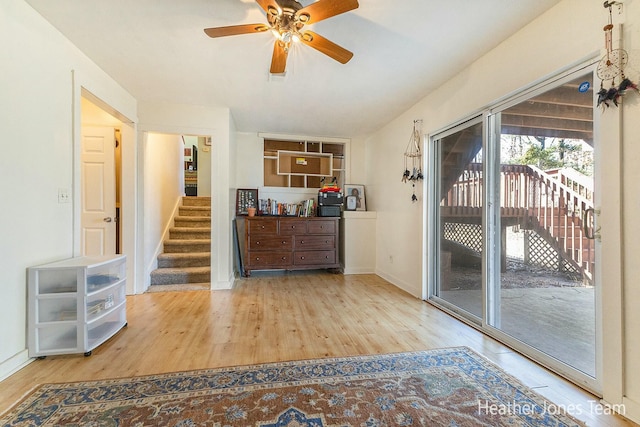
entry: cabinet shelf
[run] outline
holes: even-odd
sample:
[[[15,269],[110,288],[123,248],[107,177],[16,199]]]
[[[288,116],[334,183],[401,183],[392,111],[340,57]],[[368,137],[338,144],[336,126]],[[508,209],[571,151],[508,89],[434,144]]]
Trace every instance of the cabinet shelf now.
[[[106,286],[98,289],[87,292],[86,296],[88,297],[92,297],[93,296],[112,289],[117,287],[117,286],[121,285],[126,282],[125,281],[124,279],[121,279]]]
[[[123,302],[117,305],[118,306],[113,306],[112,309],[106,309],[102,311],[97,315],[89,320],[88,318],[87,323],[89,325],[91,325],[100,321],[111,314],[114,311],[116,311],[121,308],[125,304],[124,300]]]
[[[64,292],[62,293],[58,293],[42,294],[37,296],[38,299],[42,300],[51,299],[72,298],[76,298],[77,296],[77,292]]]
[[[39,357],[51,355],[81,353],[90,354],[93,349],[112,336],[126,324],[126,259],[124,255],[96,257],[81,257],[28,268],[28,294],[29,310],[28,333],[28,348],[30,357]]]

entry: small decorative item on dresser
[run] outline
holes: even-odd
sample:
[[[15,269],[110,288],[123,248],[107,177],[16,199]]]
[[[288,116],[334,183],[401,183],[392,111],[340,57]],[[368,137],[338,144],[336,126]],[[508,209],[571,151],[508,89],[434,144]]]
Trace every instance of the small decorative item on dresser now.
[[[236,194],[236,216],[248,215],[248,208],[256,208],[258,203],[258,189],[237,189]]]
[[[345,184],[345,195],[347,199],[347,210],[366,211],[365,190],[364,185],[356,184]],[[355,205],[355,209],[349,209]]]

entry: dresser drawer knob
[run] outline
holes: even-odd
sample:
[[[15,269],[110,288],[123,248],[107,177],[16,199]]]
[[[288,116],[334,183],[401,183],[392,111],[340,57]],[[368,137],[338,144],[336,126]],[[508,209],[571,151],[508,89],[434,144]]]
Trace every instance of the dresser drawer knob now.
[[[286,256],[283,256],[282,259],[283,261],[286,260]]]
[[[261,259],[258,257],[256,257],[256,261],[259,261]]]
[[[302,255],[300,259],[303,260],[306,258],[303,256]]]
[[[286,244],[287,242],[286,241],[282,241],[282,244]]]
[[[258,241],[257,240],[256,245],[260,245],[260,241]]]
[[[305,243],[304,240],[301,240],[301,244],[304,244]]]

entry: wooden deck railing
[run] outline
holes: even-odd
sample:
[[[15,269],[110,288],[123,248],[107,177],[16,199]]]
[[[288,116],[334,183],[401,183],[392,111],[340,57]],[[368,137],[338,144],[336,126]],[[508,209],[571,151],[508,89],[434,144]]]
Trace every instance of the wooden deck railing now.
[[[553,246],[563,259],[583,274],[588,280],[592,279],[595,258],[593,241],[585,236],[583,228],[583,215],[586,210],[593,207],[593,190],[585,180],[578,181],[577,176],[564,171],[556,171],[550,174],[533,166],[521,165],[502,165],[500,171],[500,180],[501,214],[504,226],[519,223],[523,228],[534,229],[540,234]],[[480,217],[483,200],[483,173],[481,164],[471,163],[461,174],[459,178],[447,192],[441,202],[442,215],[448,217],[476,217]]]

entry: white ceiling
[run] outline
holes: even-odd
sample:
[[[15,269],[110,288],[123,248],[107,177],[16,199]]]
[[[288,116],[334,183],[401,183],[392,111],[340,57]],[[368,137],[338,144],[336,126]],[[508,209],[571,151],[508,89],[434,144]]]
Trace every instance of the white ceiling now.
[[[360,8],[307,27],[354,53],[354,59],[343,65],[307,46],[297,44],[290,54],[285,77],[270,77],[269,70],[274,39],[270,32],[212,39],[204,34],[203,28],[250,23],[266,23],[266,16],[255,0],[26,0],[80,49],[139,100],[226,107],[230,108],[239,131],[280,133],[319,136],[352,137],[375,131],[408,109],[434,89],[559,1],[558,0],[359,0]],[[300,0],[304,7],[315,0]]]

